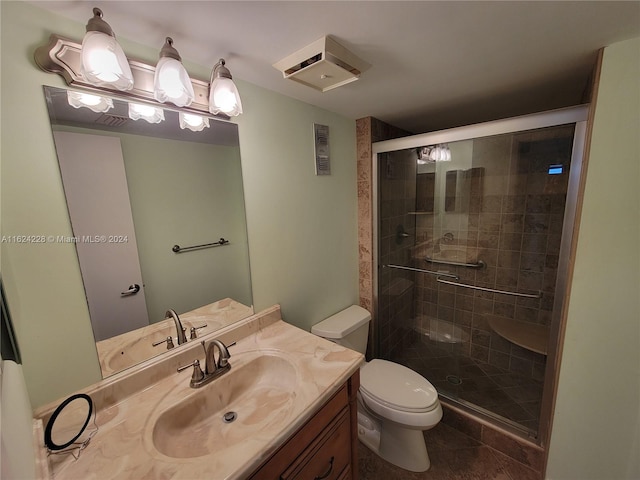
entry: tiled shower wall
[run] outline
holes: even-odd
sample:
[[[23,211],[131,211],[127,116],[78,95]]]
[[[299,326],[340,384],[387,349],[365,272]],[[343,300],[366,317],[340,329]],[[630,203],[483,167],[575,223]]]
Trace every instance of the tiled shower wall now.
[[[416,201],[416,155],[409,150],[380,154],[378,159],[379,193],[379,274],[378,303],[379,341],[380,355],[384,358],[391,358],[391,352],[402,345],[403,337],[410,330],[416,313],[415,292],[416,274],[392,267],[393,265],[406,266],[411,264],[411,254],[415,240],[415,216],[407,213],[415,211]]]
[[[477,139],[473,141],[473,166],[483,168],[482,188],[474,188],[469,198],[468,214],[463,215],[444,213],[444,217],[422,216],[418,217],[417,234],[419,238],[435,241],[447,232],[453,235],[452,244],[465,248],[469,261],[483,260],[487,266],[478,270],[461,267],[447,267],[449,271],[460,276],[460,282],[502,290],[533,293],[543,291],[542,299],[528,299],[471,290],[437,283],[433,276],[417,275],[416,318],[436,318],[449,322],[466,334],[462,345],[458,345],[460,354],[538,380],[543,379],[546,357],[516,345],[495,333],[487,322],[491,315],[549,327],[551,321],[573,134],[573,127],[558,127],[525,133]],[[550,176],[548,167],[553,164],[564,165],[563,173]],[[448,221],[447,216],[456,217],[456,221]]]
[[[356,120],[357,152],[358,219],[359,276],[359,305],[365,308],[372,313],[372,325],[368,347],[367,358],[373,358],[378,339],[376,324],[377,320],[377,314],[375,302],[373,271],[375,263],[373,256],[373,240],[374,236],[373,211],[377,206],[373,204],[374,195],[373,191],[376,186],[373,182],[372,143],[410,135],[410,133],[372,117],[367,117]]]

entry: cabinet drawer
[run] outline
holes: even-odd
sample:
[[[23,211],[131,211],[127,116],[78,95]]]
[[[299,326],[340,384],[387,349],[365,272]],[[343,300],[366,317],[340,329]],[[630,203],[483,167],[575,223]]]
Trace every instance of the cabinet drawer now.
[[[281,476],[282,480],[336,480],[343,477],[344,470],[348,468],[351,460],[351,434],[348,410],[345,410],[336,418],[330,424],[325,430],[303,453],[299,458],[299,461],[290,466]]]

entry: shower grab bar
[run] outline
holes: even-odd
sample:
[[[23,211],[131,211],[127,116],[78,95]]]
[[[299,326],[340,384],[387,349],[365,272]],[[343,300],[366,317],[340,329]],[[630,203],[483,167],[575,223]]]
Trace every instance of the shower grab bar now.
[[[215,247],[219,246],[228,245],[229,241],[221,237],[219,241],[205,244],[197,245],[186,247],[181,247],[178,245],[174,245],[171,250],[175,253],[180,253],[200,249]]]
[[[449,277],[458,280],[459,278],[457,275],[444,272],[439,272],[408,267],[404,266],[390,264],[382,266],[395,269],[405,270],[428,274],[435,275],[439,277]]]
[[[522,293],[505,291],[483,287],[459,283],[437,278],[436,280],[437,282],[455,286],[488,292],[509,295],[527,298],[542,298],[542,292],[540,291],[536,294],[526,294]]]
[[[486,267],[486,263],[480,259],[474,263],[455,262],[442,260],[437,260],[429,257],[425,257],[425,262],[429,263],[438,264],[442,264],[454,266],[459,266],[476,269],[480,269]]]

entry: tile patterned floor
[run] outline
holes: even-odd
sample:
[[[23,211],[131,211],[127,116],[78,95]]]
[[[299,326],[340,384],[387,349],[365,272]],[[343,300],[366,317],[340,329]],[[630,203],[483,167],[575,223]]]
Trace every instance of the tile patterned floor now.
[[[384,461],[359,442],[359,480],[539,480],[539,474],[533,470],[496,450],[481,443],[474,439],[443,423],[439,423],[435,428],[424,433],[431,461],[431,468],[426,472],[421,473],[409,472]]]
[[[486,363],[482,363],[466,356],[458,355],[454,348],[440,348],[433,342],[428,346],[422,341],[403,349],[389,360],[403,364],[416,371],[426,378],[435,386],[439,393],[451,398],[464,400],[518,424],[527,429],[535,436],[538,428],[540,407],[543,386],[542,382]],[[462,382],[458,385],[451,383],[455,376]]]

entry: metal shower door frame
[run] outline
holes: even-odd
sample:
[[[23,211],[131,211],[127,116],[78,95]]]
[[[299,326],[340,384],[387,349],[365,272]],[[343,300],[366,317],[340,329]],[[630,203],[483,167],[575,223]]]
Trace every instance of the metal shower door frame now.
[[[557,343],[550,348],[547,365],[553,365],[558,362],[557,355],[560,346],[557,342],[561,327],[564,298],[567,290],[570,265],[571,248],[575,222],[586,137],[589,105],[585,104],[572,107],[498,120],[372,143],[372,174],[373,189],[372,201],[373,223],[373,299],[374,317],[378,322],[379,254],[379,196],[378,187],[380,176],[378,168],[378,155],[422,146],[460,141],[562,125],[575,124],[575,128],[571,156],[571,163],[562,232],[558,270],[551,324],[552,339]],[[555,387],[555,373],[546,368],[544,384],[540,423],[537,440],[547,438]],[[374,331],[373,354],[377,357],[379,340],[376,324]],[[493,420],[490,416],[480,414],[484,419]],[[500,425],[510,430],[509,426]],[[517,434],[522,433],[514,429]]]

